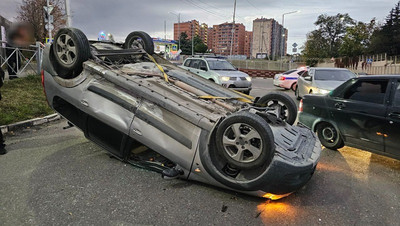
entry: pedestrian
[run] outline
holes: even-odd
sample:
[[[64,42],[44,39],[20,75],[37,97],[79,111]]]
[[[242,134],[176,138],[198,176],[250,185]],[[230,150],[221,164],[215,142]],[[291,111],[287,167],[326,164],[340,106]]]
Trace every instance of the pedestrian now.
[[[6,152],[4,141],[5,143],[1,129],[0,130],[0,155],[3,155],[7,153],[7,150]],[[1,67],[0,70],[0,87],[2,87],[4,83],[5,73],[2,69]],[[1,96],[1,92],[0,95],[0,101],[2,97]]]
[[[21,56],[17,49],[23,47],[28,47],[32,43],[33,37],[33,32],[32,28],[29,24],[23,23],[15,23],[10,29],[7,33],[6,55],[8,59],[8,72],[10,80],[18,78],[17,73],[21,67]]]

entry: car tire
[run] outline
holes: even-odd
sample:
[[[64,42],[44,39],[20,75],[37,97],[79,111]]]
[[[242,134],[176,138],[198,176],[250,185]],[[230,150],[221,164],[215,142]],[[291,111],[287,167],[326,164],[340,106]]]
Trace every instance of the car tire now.
[[[243,91],[244,94],[249,95],[250,95],[250,91],[249,90],[247,91]]]
[[[335,127],[329,123],[322,123],[317,126],[316,132],[317,130],[317,135],[323,146],[327,148],[332,150],[336,150],[344,147],[344,142],[340,135],[339,131],[337,131]]]
[[[293,83],[290,89],[295,92],[295,91],[297,87],[297,83]]]
[[[154,54],[154,44],[153,40],[147,33],[140,31],[134,31],[129,34],[125,40],[124,47],[125,49],[129,49],[134,48],[143,49],[149,54]]]
[[[224,119],[218,127],[216,133],[216,150],[220,156],[222,156],[228,163],[231,166],[241,170],[255,169],[270,163],[274,157],[275,149],[274,138],[273,133],[267,122],[261,116],[247,112],[240,112],[232,115]],[[245,136],[251,134],[250,138]]]
[[[90,44],[86,36],[83,32],[78,29],[72,28],[61,28],[57,33],[55,37],[51,48],[52,54],[52,59],[53,66],[57,73],[59,77],[66,79],[71,79],[76,77],[82,72],[83,68],[83,63],[88,60],[91,56]]]
[[[284,93],[278,92],[272,92],[260,98],[257,103],[257,106],[266,107],[281,107],[281,115],[277,116],[288,123],[288,124],[293,125],[296,120],[297,116],[297,106],[296,104],[290,96]]]
[[[296,86],[295,93],[295,95],[297,100],[301,100],[302,99],[299,94],[298,86]]]

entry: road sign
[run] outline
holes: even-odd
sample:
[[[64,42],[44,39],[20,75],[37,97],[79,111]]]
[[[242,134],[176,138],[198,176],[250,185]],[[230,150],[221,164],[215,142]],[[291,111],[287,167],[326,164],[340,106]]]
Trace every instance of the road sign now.
[[[53,15],[49,15],[47,16],[49,17],[45,16],[45,23],[53,23],[54,22],[54,18]]]
[[[54,25],[52,24],[46,24],[45,26],[46,30],[51,31],[49,30],[54,30]]]
[[[297,48],[293,48],[292,52],[295,53],[297,52]]]
[[[44,9],[47,14],[51,14],[52,10],[53,12],[54,6],[50,5],[49,6],[45,6],[43,7]]]
[[[46,38],[46,43],[52,43],[53,41],[53,39]]]
[[[294,48],[296,48],[298,45],[299,44],[295,43],[291,46]]]

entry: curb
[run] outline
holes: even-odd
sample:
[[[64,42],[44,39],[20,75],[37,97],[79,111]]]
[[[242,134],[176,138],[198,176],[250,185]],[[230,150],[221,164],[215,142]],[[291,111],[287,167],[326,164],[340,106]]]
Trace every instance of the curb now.
[[[55,113],[56,114],[49,115],[42,118],[37,118],[29,120],[19,122],[11,124],[10,125],[0,126],[0,128],[3,134],[5,134],[9,132],[24,128],[40,125],[58,120],[62,119],[61,118],[61,116],[59,114]]]

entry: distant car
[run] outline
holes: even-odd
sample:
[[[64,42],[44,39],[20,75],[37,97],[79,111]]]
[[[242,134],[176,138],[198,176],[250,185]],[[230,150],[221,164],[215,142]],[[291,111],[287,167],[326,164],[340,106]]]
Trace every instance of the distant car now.
[[[238,70],[231,63],[226,60],[219,57],[205,56],[201,56],[197,57],[191,57],[185,60],[182,66],[182,68],[194,73],[202,77],[228,88],[245,93],[245,94],[249,94],[252,89],[252,81],[251,77],[247,74]]]
[[[356,77],[356,75],[347,69],[335,68],[310,68],[307,72],[303,73],[298,79],[297,86],[295,92],[297,99],[301,99],[305,95],[310,94],[325,95],[339,86],[348,80]]]
[[[292,89],[294,92],[296,87],[298,78],[300,76],[307,71],[307,68],[305,67],[304,67],[288,71],[280,74],[276,74],[274,77],[274,79],[273,84],[278,87],[283,88],[287,90]]]
[[[400,158],[400,75],[394,76],[372,76],[356,78],[351,79],[343,84],[326,96],[305,95],[300,105],[299,114],[299,122],[316,132],[322,144],[329,149],[339,149],[345,145],[366,150],[398,159]]]

